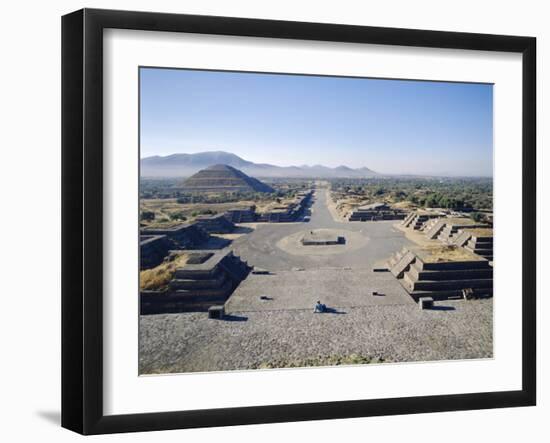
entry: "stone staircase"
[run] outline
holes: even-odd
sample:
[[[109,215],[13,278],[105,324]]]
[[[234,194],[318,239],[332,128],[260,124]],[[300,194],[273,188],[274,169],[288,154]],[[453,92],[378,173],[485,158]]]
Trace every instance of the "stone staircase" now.
[[[416,302],[421,297],[431,296],[434,300],[441,300],[453,298],[463,298],[463,289],[472,289],[475,296],[493,296],[493,269],[487,260],[473,258],[472,260],[431,262],[422,257],[422,251],[405,248],[392,256],[389,261],[390,271],[398,280]]]
[[[202,229],[210,234],[215,233],[230,233],[234,231],[235,227],[234,223],[229,220],[224,214],[218,214],[210,216],[204,216],[198,217],[195,221],[198,226]]]
[[[423,227],[425,223],[432,219],[440,217],[441,215],[437,213],[420,213],[413,211],[407,215],[401,224],[406,228],[414,229],[415,230],[419,230]]]
[[[170,227],[144,228],[141,231],[141,235],[148,236],[158,236],[162,235],[169,239],[172,243],[171,249],[192,249],[206,242],[210,239],[210,235],[205,231],[196,223],[182,223],[182,224]]]
[[[473,253],[483,257],[488,260],[493,262],[493,240],[492,229],[489,235],[489,230],[482,230],[488,232],[481,234],[476,234],[474,230],[464,247],[466,249]]]
[[[485,227],[485,225],[467,223],[469,224],[453,223],[449,223],[442,229],[437,238],[441,242],[449,244],[453,244],[456,237],[462,230],[466,228],[470,229],[481,228]]]
[[[438,222],[439,218],[432,218],[425,222],[421,228],[421,231],[425,232],[430,229]]]
[[[427,238],[432,240],[438,238],[439,235],[444,228],[447,222],[446,222],[445,218],[438,218],[435,222],[430,224],[430,226],[425,228],[424,232]]]
[[[388,261],[387,265],[391,273],[397,278],[402,278],[405,271],[409,269],[410,265],[414,262],[415,256],[405,247],[400,251],[394,254]]]
[[[257,215],[254,210],[250,209],[244,209],[242,210],[231,210],[227,211],[224,215],[230,222],[235,223],[251,223],[256,221]]]
[[[203,262],[188,264],[176,270],[174,277],[170,282],[166,291],[161,294],[141,293],[141,314],[149,314],[171,312],[206,311],[212,305],[224,304],[242,280],[246,278],[251,270],[250,266],[232,253],[232,251],[226,252],[222,251],[211,255]]]

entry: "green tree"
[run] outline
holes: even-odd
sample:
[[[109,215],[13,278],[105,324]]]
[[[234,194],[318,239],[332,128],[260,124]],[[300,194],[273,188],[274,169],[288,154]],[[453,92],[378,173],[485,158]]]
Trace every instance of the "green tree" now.
[[[483,213],[479,212],[474,212],[469,216],[476,222],[481,222],[485,220],[485,217]]]
[[[140,217],[141,221],[151,221],[155,219],[155,213],[151,211],[142,211]]]

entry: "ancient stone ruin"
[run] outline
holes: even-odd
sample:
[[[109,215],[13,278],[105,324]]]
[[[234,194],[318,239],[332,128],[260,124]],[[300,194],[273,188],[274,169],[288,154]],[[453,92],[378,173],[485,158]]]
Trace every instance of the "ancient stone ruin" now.
[[[215,253],[206,251],[193,253],[185,266],[177,269],[167,288],[161,291],[142,291],[140,297],[140,308],[141,314],[153,314],[174,312],[207,311],[212,305],[223,305],[241,281],[245,279],[251,270],[250,266],[231,251],[220,251]]]
[[[467,228],[473,229],[474,228],[485,228],[488,226],[483,223],[478,223],[469,218],[463,217],[445,217],[432,221],[425,226],[424,233],[428,239],[436,239],[445,243],[452,243],[453,239],[459,230]]]
[[[403,210],[393,208],[386,203],[374,203],[367,205],[361,206],[353,210],[349,217],[349,221],[363,221],[396,220],[401,220],[405,218],[406,214]]]
[[[294,222],[302,215],[311,201],[313,191],[309,190],[298,193],[292,201],[284,203],[276,203],[260,213],[257,212],[255,207],[231,209],[225,212],[224,216],[233,223],[240,223],[263,222],[267,223]]]
[[[239,208],[231,209],[225,212],[224,215],[230,222],[235,223],[251,223],[256,220],[256,216],[255,207],[249,207],[247,208]]]
[[[411,212],[406,216],[401,224],[406,228],[409,228],[415,230],[421,230],[425,224],[430,220],[440,218],[443,214],[438,212],[418,210]]]
[[[481,256],[490,261],[493,260],[493,228],[469,228],[467,229],[461,229],[455,237],[453,243],[458,246],[463,247],[471,252]]]
[[[325,230],[312,230],[305,233],[300,241],[302,245],[307,246],[315,246],[338,245],[345,244],[345,237],[342,235],[333,232],[329,232]]]
[[[422,297],[431,297],[435,300],[458,298],[464,298],[464,289],[476,297],[492,296],[493,290],[493,269],[487,260],[464,249],[453,246],[443,246],[439,248],[410,248],[406,247],[392,256],[388,262],[388,268],[412,297],[417,301]]]
[[[161,263],[168,254],[169,250],[184,249],[193,249],[208,241],[210,237],[208,233],[195,224],[180,224],[172,227],[152,228],[142,228],[140,235],[140,269],[147,269],[156,266]]]
[[[297,220],[303,213],[310,201],[313,193],[312,191],[300,192],[290,203],[275,205],[271,208],[257,215],[257,222],[268,222],[272,223],[285,222],[292,222]]]
[[[224,214],[215,214],[217,215],[204,216],[200,216],[195,219],[195,224],[205,231],[209,233],[222,233],[220,234],[230,233],[234,231],[235,227],[234,223],[227,218]]]
[[[170,249],[173,247],[173,244],[166,235],[140,235],[140,269],[148,269],[156,266],[160,264],[168,254]]]

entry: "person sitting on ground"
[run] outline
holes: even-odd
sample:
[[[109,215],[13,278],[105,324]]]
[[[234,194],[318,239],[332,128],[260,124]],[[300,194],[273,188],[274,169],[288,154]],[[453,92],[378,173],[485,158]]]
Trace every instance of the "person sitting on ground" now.
[[[322,313],[326,311],[326,305],[321,303],[322,302],[318,301],[317,302],[315,306],[314,313]]]

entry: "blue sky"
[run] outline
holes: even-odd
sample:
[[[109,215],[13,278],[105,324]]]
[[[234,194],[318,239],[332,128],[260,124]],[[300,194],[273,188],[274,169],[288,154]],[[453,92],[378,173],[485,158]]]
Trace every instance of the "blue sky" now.
[[[231,152],[249,161],[282,165],[321,164],[332,167],[343,165],[355,168],[365,166],[379,172],[440,175],[492,176],[493,136],[493,85],[436,82],[219,72],[148,68],[141,68],[141,157],[220,150]]]

